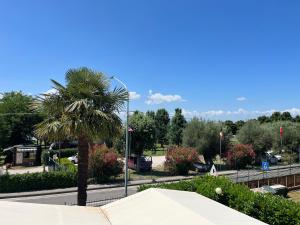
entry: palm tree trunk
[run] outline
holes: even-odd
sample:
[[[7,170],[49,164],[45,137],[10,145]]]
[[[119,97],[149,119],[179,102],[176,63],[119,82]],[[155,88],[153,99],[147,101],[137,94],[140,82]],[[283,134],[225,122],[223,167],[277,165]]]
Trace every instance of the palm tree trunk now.
[[[88,167],[89,147],[89,143],[87,138],[85,137],[79,137],[78,142],[78,191],[77,202],[79,206],[84,206],[86,205],[87,195],[87,187],[88,171]]]

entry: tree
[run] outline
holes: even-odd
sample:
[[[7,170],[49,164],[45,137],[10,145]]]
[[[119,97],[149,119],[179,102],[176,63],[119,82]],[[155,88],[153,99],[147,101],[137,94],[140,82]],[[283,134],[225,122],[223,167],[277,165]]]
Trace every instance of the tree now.
[[[257,119],[260,123],[264,123],[271,122],[270,118],[264,115],[264,116],[257,117],[259,118]]]
[[[245,122],[246,121],[240,120],[235,123],[237,127],[237,131],[238,131],[244,126]]]
[[[183,131],[185,127],[187,122],[182,114],[182,110],[178,108],[176,109],[175,110],[175,114],[171,121],[170,131],[169,133],[170,141],[171,143],[176,145],[179,146],[182,144]]]
[[[237,133],[237,126],[234,122],[230,120],[226,120],[225,123],[224,123],[228,130],[234,135]]]
[[[197,148],[198,153],[203,155],[206,161],[211,161],[220,151],[220,131],[222,128],[222,124],[217,122],[200,120],[197,118],[193,118],[187,125],[183,133],[183,145],[187,147]],[[222,148],[222,153],[225,153],[230,143],[231,135],[232,137],[231,133],[225,126],[222,132],[223,133]]]
[[[158,143],[162,144],[161,145],[161,147],[168,142],[167,136],[168,132],[168,127],[170,122],[169,113],[164,109],[158,109],[155,116],[155,117],[156,135]]]
[[[280,121],[281,119],[281,113],[279,112],[274,112],[271,116],[270,118],[272,122]]]
[[[290,113],[291,112],[283,112],[281,115],[281,120],[284,121],[292,121],[293,119],[293,118]]]
[[[31,96],[26,95],[21,92],[8,92],[10,93],[5,93],[0,101],[0,149],[3,148],[14,145],[21,144],[31,143],[33,135],[33,128],[35,124],[39,123],[42,119],[42,115],[38,113],[33,113],[30,106],[33,100]]]
[[[136,112],[130,117],[129,121],[129,125],[132,129],[131,136],[131,148],[132,152],[139,156],[141,156],[142,155],[144,150],[146,149],[150,150],[154,148],[155,148],[155,123],[153,119],[152,118],[145,115],[141,112]]]
[[[151,119],[155,120],[155,112],[153,111],[147,111],[146,114],[146,116],[150,117]]]
[[[97,138],[104,140],[107,137],[116,135],[120,132],[122,123],[117,113],[120,111],[124,103],[128,98],[128,94],[126,90],[122,88],[114,88],[111,92],[109,80],[101,73],[85,68],[80,68],[67,71],[66,76],[66,87],[53,80],[52,82],[57,92],[53,94],[45,94],[43,97],[36,99],[34,106],[36,111],[45,113],[46,119],[37,125],[35,132],[38,137],[48,140],[58,140],[58,138],[72,138],[78,140],[78,148],[79,152],[78,157],[78,205],[82,206],[86,205],[87,194],[88,162],[89,151],[93,145],[93,140]]]
[[[299,123],[300,121],[300,116],[298,114],[294,119],[295,122]]]
[[[272,146],[273,138],[269,130],[262,126],[258,121],[254,120],[250,120],[241,128],[237,135],[237,139],[241,144],[245,144],[252,145],[257,156],[261,156],[265,151],[269,150]]]

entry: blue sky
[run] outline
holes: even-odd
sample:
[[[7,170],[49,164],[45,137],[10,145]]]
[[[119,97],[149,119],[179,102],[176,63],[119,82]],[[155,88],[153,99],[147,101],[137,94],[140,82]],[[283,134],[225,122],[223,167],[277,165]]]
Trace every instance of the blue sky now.
[[[103,1],[99,0],[75,1],[1,0],[0,8],[0,91],[21,90],[26,93],[37,94],[51,89],[50,77],[64,83],[64,74],[68,68],[86,66],[116,76],[125,82],[138,99],[133,100],[131,106],[132,110],[154,110],[158,108],[166,108],[171,112],[177,107],[183,108],[186,117],[199,116],[209,119],[243,119],[269,113],[273,110],[289,110],[294,114],[300,113],[300,2],[296,0],[285,1],[267,0],[224,1],[184,0],[150,0]]]

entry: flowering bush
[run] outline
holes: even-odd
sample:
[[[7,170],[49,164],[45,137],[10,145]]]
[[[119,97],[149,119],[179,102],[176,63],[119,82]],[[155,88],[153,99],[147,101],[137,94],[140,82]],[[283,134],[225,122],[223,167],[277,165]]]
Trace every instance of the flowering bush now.
[[[199,160],[199,156],[196,150],[192,148],[188,148],[178,147],[177,148],[173,148],[168,150],[166,155],[165,168],[170,172],[173,174],[187,175],[189,170],[192,168],[192,164],[198,161]]]
[[[118,175],[122,173],[123,169],[123,162],[118,158],[119,156],[115,150],[114,149],[110,149],[105,146],[101,145],[103,146],[97,146],[90,155],[89,164],[89,169],[90,177],[94,178],[97,182],[107,181],[108,180],[112,177],[118,176]]]
[[[232,166],[235,166],[239,168],[244,168],[248,165],[251,165],[256,155],[252,146],[253,145],[235,144],[237,145],[233,145],[231,149],[228,151],[227,156],[228,163]]]

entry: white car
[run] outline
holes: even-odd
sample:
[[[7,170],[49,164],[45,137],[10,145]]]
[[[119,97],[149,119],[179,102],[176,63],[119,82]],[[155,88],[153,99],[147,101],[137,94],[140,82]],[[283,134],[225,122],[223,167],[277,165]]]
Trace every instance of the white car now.
[[[68,160],[75,164],[78,164],[78,154],[77,154],[74,156],[68,157]]]
[[[278,162],[281,162],[282,158],[282,156],[277,154],[277,155],[274,156],[277,158]]]

